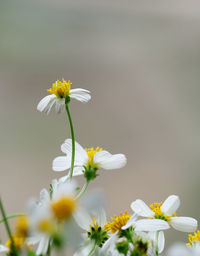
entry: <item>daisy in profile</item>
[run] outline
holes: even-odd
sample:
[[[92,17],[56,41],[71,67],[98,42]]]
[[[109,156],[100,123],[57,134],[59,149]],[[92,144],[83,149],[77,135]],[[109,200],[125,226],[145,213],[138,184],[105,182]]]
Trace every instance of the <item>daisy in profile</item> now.
[[[54,105],[56,113],[59,113],[63,111],[65,107],[66,102],[68,103],[71,99],[75,99],[82,102],[88,102],[91,98],[90,93],[88,90],[82,89],[81,88],[71,89],[71,81],[65,81],[63,78],[62,81],[58,80],[57,81],[53,83],[52,88],[51,88],[46,91],[52,95],[45,96],[39,103],[37,107],[37,111],[44,112],[48,115]]]
[[[97,170],[102,169],[110,170],[113,169],[118,169],[124,167],[127,161],[124,154],[115,154],[113,155],[107,151],[106,151],[101,148],[97,147],[96,149],[92,148],[88,148],[84,149],[79,143],[75,142],[75,160],[74,165],[73,176],[84,175],[87,180],[92,180],[96,178],[97,174],[96,175]],[[65,156],[61,156],[54,159],[53,162],[52,169],[55,171],[65,171],[71,167],[72,149],[72,139],[67,139],[61,146],[61,151],[67,155]],[[68,179],[68,175],[64,177],[64,179]]]
[[[131,207],[133,211],[137,214],[142,217],[146,217],[148,219],[142,219],[138,221],[137,222],[135,229],[137,231],[158,231],[168,229],[172,226],[175,229],[179,231],[186,232],[194,232],[197,228],[197,220],[193,218],[189,217],[177,217],[176,212],[180,205],[180,201],[179,197],[175,195],[170,195],[164,202],[151,204],[150,207],[145,204],[142,200],[137,200],[133,202],[132,201]]]

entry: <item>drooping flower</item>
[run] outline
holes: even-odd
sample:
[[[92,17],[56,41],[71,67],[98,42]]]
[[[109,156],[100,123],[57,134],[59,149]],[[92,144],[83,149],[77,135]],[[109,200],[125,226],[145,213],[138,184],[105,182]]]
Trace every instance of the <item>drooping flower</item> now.
[[[184,232],[194,232],[197,228],[197,222],[198,221],[193,218],[189,217],[177,217],[176,215],[176,211],[179,207],[180,205],[180,201],[179,197],[175,195],[171,195],[163,202],[165,203],[155,203],[151,205],[149,207],[141,200],[137,200],[133,202],[132,201],[131,207],[133,211],[137,214],[142,217],[146,217],[148,219],[142,219],[138,221],[137,222],[135,229],[137,231],[158,231],[167,229],[171,226],[175,229]]]
[[[87,102],[91,99],[90,92],[87,90],[79,88],[73,89],[71,89],[71,84],[72,84],[70,80],[68,82],[63,79],[62,80],[62,81],[57,80],[54,84],[53,82],[52,88],[51,88],[47,90],[51,95],[45,96],[39,103],[37,107],[37,111],[44,112],[48,115],[52,108],[55,104],[55,109],[56,113],[59,113],[63,111],[65,107],[65,102],[67,97],[68,100],[72,98],[82,102]]]
[[[81,145],[76,142],[75,145],[75,163],[73,173],[74,176],[85,174],[86,179],[91,180],[95,178],[97,174],[96,175],[97,170],[101,169],[105,169],[109,170],[122,168],[126,163],[126,159],[125,155],[121,154],[117,154],[113,155],[99,147],[95,148],[84,149]],[[63,171],[68,169],[71,167],[72,149],[72,143],[71,139],[67,139],[61,146],[61,151],[67,155],[65,156],[61,156],[54,159],[52,167],[54,171]],[[68,175],[63,178],[67,179]]]

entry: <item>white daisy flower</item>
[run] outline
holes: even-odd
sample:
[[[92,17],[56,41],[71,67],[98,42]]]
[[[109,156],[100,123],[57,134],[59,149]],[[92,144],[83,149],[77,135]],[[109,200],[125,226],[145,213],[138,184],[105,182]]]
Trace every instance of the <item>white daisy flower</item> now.
[[[71,89],[71,84],[70,79],[67,83],[63,78],[62,81],[57,80],[48,91],[52,95],[49,95],[43,98],[39,103],[37,107],[37,111],[44,112],[48,115],[52,108],[55,104],[55,109],[56,113],[59,113],[63,111],[65,107],[65,101],[67,97],[72,98],[82,102],[87,102],[91,99],[90,92],[87,90],[79,88],[73,89]]]
[[[75,197],[76,197],[76,183],[72,182],[58,182],[57,180],[53,180],[52,185],[53,189],[52,198],[50,198],[49,192],[44,188],[40,193],[40,202],[30,202],[29,207],[30,217],[29,215],[32,233],[30,239],[29,237],[29,242],[39,243],[39,245],[36,254],[38,255],[47,253],[50,238],[54,235],[58,228],[58,224],[68,221],[74,220],[74,222],[79,223],[82,219],[85,213],[82,209]],[[71,230],[68,232],[72,232]]]
[[[94,248],[94,252],[96,253],[100,250],[99,249],[104,243],[108,238],[108,235],[104,228],[106,223],[106,215],[104,210],[103,209],[99,209],[99,210],[94,212],[90,214],[85,214],[85,215],[81,222],[78,223],[79,225],[85,232],[82,236],[82,242],[79,248],[74,255],[75,256],[88,256],[92,249]]]
[[[177,217],[176,215],[176,211],[179,207],[180,205],[180,201],[179,197],[175,195],[171,195],[163,202],[165,203],[155,203],[151,205],[149,207],[141,200],[137,200],[133,202],[132,201],[131,207],[134,212],[139,215],[139,216],[149,218],[147,219],[142,219],[138,221],[137,222],[135,229],[137,231],[158,231],[168,229],[169,229],[171,225],[174,229],[184,232],[194,232],[197,228],[197,222],[198,221],[193,218],[189,217]]]
[[[106,151],[101,148],[97,147],[95,150],[94,148],[84,149],[79,143],[75,142],[75,161],[74,165],[73,176],[75,176],[82,175],[84,170],[93,171],[91,170],[95,171],[94,175],[95,175],[97,170],[102,169],[110,170],[113,169],[118,169],[124,167],[127,161],[126,158],[124,154],[117,154],[113,155]],[[67,155],[65,156],[61,156],[54,159],[53,162],[52,169],[55,171],[63,171],[68,169],[71,167],[72,149],[72,141],[71,139],[67,139],[61,146],[61,151]],[[64,180],[68,178],[69,173],[68,175],[64,177]]]

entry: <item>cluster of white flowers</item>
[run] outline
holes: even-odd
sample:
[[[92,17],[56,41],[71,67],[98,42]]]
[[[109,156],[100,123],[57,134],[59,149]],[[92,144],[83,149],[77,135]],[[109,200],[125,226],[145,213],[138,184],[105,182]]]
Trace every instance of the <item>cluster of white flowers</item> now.
[[[58,180],[55,179],[51,182],[49,190],[41,189],[39,200],[32,199],[28,201],[26,213],[22,214],[13,214],[7,217],[1,200],[0,201],[0,208],[2,215],[2,219],[0,223],[4,223],[9,237],[8,241],[4,244],[0,244],[0,254],[5,254],[11,256],[25,255],[32,256],[38,255],[49,256],[52,252],[57,253],[62,253],[63,255],[86,256],[96,255],[103,256],[156,256],[163,252],[165,245],[165,240],[164,231],[172,227],[177,230],[184,232],[195,232],[194,235],[189,234],[189,243],[186,245],[176,245],[167,251],[167,256],[196,256],[200,255],[200,231],[196,231],[198,224],[196,219],[189,217],[179,217],[176,213],[180,205],[180,198],[176,195],[171,195],[162,203],[154,203],[149,206],[139,199],[132,202],[130,206],[132,214],[126,210],[118,215],[110,218],[106,217],[102,195],[96,192],[84,194],[90,182],[96,178],[99,174],[100,169],[108,170],[121,168],[125,166],[127,161],[124,154],[112,154],[105,150],[99,147],[93,148],[83,148],[75,139],[72,120],[69,109],[69,103],[72,98],[85,103],[91,99],[89,90],[79,89],[71,89],[71,82],[63,80],[53,83],[53,87],[47,91],[52,94],[43,98],[39,103],[37,109],[48,114],[54,105],[57,113],[59,113],[65,109],[68,115],[71,133],[71,139],[66,139],[61,146],[61,150],[64,155],[54,158],[52,165],[52,169],[57,172],[71,170]],[[81,190],[77,184],[74,177],[82,174],[86,180]],[[11,231],[8,221],[8,219],[18,217],[13,231]]]

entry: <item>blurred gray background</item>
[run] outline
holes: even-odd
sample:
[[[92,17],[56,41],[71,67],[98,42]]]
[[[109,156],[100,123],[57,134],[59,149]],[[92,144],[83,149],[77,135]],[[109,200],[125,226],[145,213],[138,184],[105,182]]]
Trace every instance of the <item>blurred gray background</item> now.
[[[125,209],[131,212],[129,206],[132,201],[138,198],[144,199],[148,203],[163,200],[170,194],[179,194],[182,204],[177,214],[199,218],[200,212],[199,202],[200,130],[199,104],[200,88],[200,2],[193,0],[144,1],[140,0],[123,1],[115,0],[103,0],[99,1],[87,0],[56,0],[23,0],[1,0],[0,5],[0,118],[1,122],[0,145],[1,164],[0,191],[8,213],[23,211],[29,197],[38,196],[41,189],[48,186],[53,178],[62,176],[66,173],[56,173],[51,170],[51,164],[54,157],[61,155],[60,144],[71,135],[65,114],[58,115],[51,113],[48,117],[36,111],[37,102],[47,94],[46,89],[51,87],[52,82],[63,77],[72,81],[74,88],[79,87],[91,90],[92,100],[86,105],[73,101],[70,105],[75,126],[76,140],[85,147],[100,146],[113,153],[125,153],[129,161],[125,168],[115,171],[101,171],[98,179],[91,183],[90,188],[104,188],[108,204],[108,216],[116,214]],[[174,239],[186,241],[187,235],[171,230],[166,232],[169,245]],[[4,231],[1,226],[0,238],[4,238]],[[84,183],[81,177],[78,182]]]

